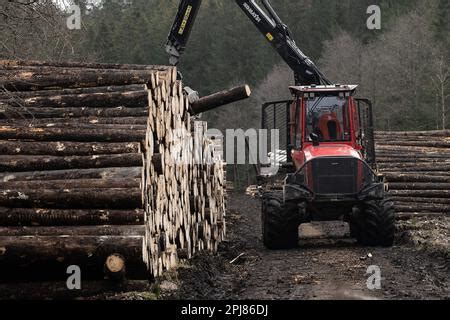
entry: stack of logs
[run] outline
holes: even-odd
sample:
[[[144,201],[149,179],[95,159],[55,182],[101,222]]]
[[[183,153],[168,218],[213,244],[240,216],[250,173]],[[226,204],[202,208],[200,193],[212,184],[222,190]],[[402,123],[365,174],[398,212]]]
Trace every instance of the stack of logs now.
[[[378,167],[385,177],[389,185],[389,195],[394,200],[399,219],[405,219],[417,216],[432,216],[450,213],[450,131],[441,131],[401,132],[376,132],[376,147]]]
[[[206,135],[206,123],[194,119],[188,99],[183,93],[182,83],[178,81],[176,68],[161,66],[73,63],[47,63],[31,61],[0,61],[0,267],[8,279],[25,267],[31,278],[64,277],[68,266],[75,265],[80,267],[85,277],[124,277],[140,279],[155,276],[176,266],[179,259],[188,259],[198,251],[207,250],[214,252],[225,233],[225,184],[224,163],[213,142]]]

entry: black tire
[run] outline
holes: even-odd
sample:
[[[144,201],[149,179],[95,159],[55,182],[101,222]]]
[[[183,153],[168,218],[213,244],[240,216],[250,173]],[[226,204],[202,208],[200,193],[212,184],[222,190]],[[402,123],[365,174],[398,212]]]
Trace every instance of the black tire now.
[[[353,238],[359,239],[360,235],[360,228],[357,222],[353,221],[351,221],[349,222],[350,232],[350,236]]]
[[[354,222],[354,233],[356,233],[357,240],[362,244],[368,246],[381,246],[388,247],[393,245],[395,233],[395,211],[393,203],[389,200],[382,200],[380,201],[370,201],[364,204],[364,208],[359,219],[359,223]]]
[[[272,250],[287,249],[297,247],[299,238],[298,235],[298,228],[300,223],[301,209],[304,208],[304,204],[292,203],[283,203],[282,196],[280,193],[267,193],[263,195],[262,212],[262,234],[265,247]]]

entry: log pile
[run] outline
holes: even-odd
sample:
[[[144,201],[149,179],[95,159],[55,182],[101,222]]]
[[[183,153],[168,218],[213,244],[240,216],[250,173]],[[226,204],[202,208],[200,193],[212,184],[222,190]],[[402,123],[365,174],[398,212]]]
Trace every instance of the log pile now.
[[[205,250],[214,252],[225,235],[225,182],[224,164],[216,145],[206,135],[207,125],[191,116],[192,109],[174,67],[131,65],[75,63],[53,63],[30,61],[0,61],[0,266],[8,278],[25,266],[37,278],[55,275],[65,278],[68,265],[79,265],[85,274],[96,278],[100,277],[137,279],[158,276],[176,266],[179,259],[189,259],[197,252]]]
[[[450,131],[423,131],[421,132],[376,132],[376,140],[377,162],[380,170],[384,175],[389,185],[389,196],[394,200],[399,219],[405,219],[417,216],[432,216],[450,213]]]

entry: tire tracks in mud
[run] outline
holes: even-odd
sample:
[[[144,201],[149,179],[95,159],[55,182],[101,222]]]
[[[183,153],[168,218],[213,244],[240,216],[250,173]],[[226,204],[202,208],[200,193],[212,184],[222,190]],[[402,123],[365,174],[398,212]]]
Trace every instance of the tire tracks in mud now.
[[[273,299],[293,300],[314,299],[450,299],[450,265],[447,257],[422,250],[410,244],[397,243],[391,248],[360,247],[348,235],[348,227],[343,223],[333,223],[305,225],[299,247],[291,250],[271,251],[264,248],[261,240],[260,207],[259,200],[241,194],[231,194],[228,205],[228,240],[222,244],[218,254],[198,256],[184,268],[178,271],[179,290],[165,297],[171,299]],[[370,274],[366,274],[367,268],[372,265],[379,266],[381,273],[381,290],[369,290],[366,285]]]

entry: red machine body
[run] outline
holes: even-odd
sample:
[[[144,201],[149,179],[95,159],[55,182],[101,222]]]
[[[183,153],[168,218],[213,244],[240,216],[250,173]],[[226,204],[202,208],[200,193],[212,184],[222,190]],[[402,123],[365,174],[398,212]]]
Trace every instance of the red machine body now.
[[[319,157],[352,157],[364,160],[362,153],[363,147],[358,140],[360,135],[357,105],[355,100],[353,94],[357,87],[352,85],[350,86],[300,86],[290,87],[292,93],[295,95],[296,99],[291,106],[291,119],[296,117],[296,121],[291,121],[291,145],[295,146],[291,151],[291,156],[296,169],[300,169],[305,163]],[[317,146],[311,141],[307,127],[308,112],[307,104],[307,100],[311,94],[318,96],[325,94],[338,95],[341,93],[346,102],[346,106],[344,111],[345,115],[342,119],[341,123],[334,112],[328,112],[322,115],[318,122],[318,127],[323,134],[323,141]],[[330,122],[337,135],[345,138],[343,139],[332,139],[329,128]],[[301,144],[295,141],[297,136],[301,136]]]

